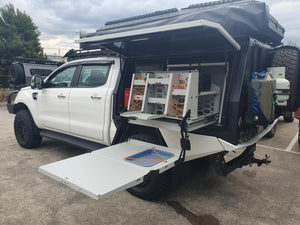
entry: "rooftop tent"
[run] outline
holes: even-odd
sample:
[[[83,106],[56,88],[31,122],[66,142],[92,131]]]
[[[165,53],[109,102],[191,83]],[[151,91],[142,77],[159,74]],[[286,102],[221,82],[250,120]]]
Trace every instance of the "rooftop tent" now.
[[[186,53],[187,54],[198,53],[204,51],[223,51],[225,46],[238,50],[240,50],[240,46],[223,27],[216,23],[204,20],[198,20],[196,21],[184,22],[175,24],[171,24],[149,28],[116,33],[84,38],[79,41],[84,49],[91,49],[104,47],[122,54],[129,57],[166,55],[173,55]]]
[[[92,49],[105,47],[121,53],[128,56],[138,56],[146,53],[150,55],[165,54],[175,54],[184,51],[191,53],[191,50],[208,50],[222,48],[226,46],[230,48],[239,49],[238,44],[235,40],[241,37],[253,37],[266,43],[274,45],[279,45],[283,37],[284,30],[273,17],[269,14],[268,9],[265,3],[252,0],[226,0],[192,5],[181,10],[173,9],[166,10],[120,20],[106,22],[105,26],[94,33],[84,35],[76,42],[80,43],[82,49]]]

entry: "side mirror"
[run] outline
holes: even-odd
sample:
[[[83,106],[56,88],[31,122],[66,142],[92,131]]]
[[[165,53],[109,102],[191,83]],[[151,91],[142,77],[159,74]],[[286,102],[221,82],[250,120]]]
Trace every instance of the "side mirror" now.
[[[32,89],[36,89],[36,88],[40,90],[43,89],[43,80],[41,76],[42,75],[34,75],[32,78],[31,83],[31,87]]]

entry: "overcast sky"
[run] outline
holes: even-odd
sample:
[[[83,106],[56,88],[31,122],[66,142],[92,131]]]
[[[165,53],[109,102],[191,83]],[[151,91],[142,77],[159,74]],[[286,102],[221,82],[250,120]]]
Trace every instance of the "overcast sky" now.
[[[176,0],[0,0],[0,6],[11,3],[20,10],[25,12],[31,17],[41,33],[40,39],[42,46],[47,54],[58,54],[62,55],[70,49],[80,47],[73,41],[79,37],[79,32],[93,32],[97,29],[103,26],[106,21],[125,18],[142,14],[170,8],[175,8],[180,9],[189,5],[208,1],[210,0],[188,0],[184,1]],[[271,14],[278,20],[280,24],[284,26],[286,31],[284,42],[294,41],[300,46],[300,21],[299,17],[300,11],[300,0],[264,0],[269,5]]]

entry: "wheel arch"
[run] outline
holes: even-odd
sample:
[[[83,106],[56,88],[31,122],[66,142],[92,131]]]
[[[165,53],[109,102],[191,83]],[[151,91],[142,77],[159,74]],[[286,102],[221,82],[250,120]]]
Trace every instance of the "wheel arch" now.
[[[157,128],[148,127],[144,126],[129,124],[128,132],[127,132],[125,140],[129,138],[134,135],[140,134],[144,134],[148,135],[153,136],[157,139],[160,145],[168,147],[159,129]]]
[[[27,104],[23,102],[17,102],[16,104],[15,102],[13,109],[13,113],[16,114],[20,111],[23,110],[28,110],[28,111],[33,119],[34,122],[36,126],[40,128],[40,124],[38,120],[38,115],[36,107],[34,107],[34,105]]]
[[[24,103],[20,102],[20,103],[15,104],[13,109],[13,113],[15,114],[21,110],[28,110],[30,112],[29,108]]]

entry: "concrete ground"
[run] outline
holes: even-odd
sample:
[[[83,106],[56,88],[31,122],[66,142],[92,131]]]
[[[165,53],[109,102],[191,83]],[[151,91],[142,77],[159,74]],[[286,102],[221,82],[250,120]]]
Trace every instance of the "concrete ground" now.
[[[199,166],[195,169],[195,165],[188,164],[177,169],[175,177],[174,186],[168,195],[155,202],[147,202],[134,197],[125,191],[116,194],[110,197],[96,201],[57,182],[37,172],[39,166],[83,153],[83,151],[57,141],[45,139],[39,148],[32,150],[25,150],[18,146],[13,133],[13,121],[14,115],[9,115],[4,106],[0,104],[0,224],[16,225],[23,224],[119,224],[172,224],[215,225],[219,224],[230,225],[254,225],[276,224],[285,225],[298,225],[300,220],[300,154],[292,151],[300,151],[296,143],[292,144],[297,131],[297,122],[291,123],[279,122],[277,135],[271,139],[264,139],[259,142],[256,154],[262,157],[266,154],[270,154],[273,162],[269,165],[246,167],[237,170],[226,177],[221,177],[212,172],[210,168],[205,165]]]

